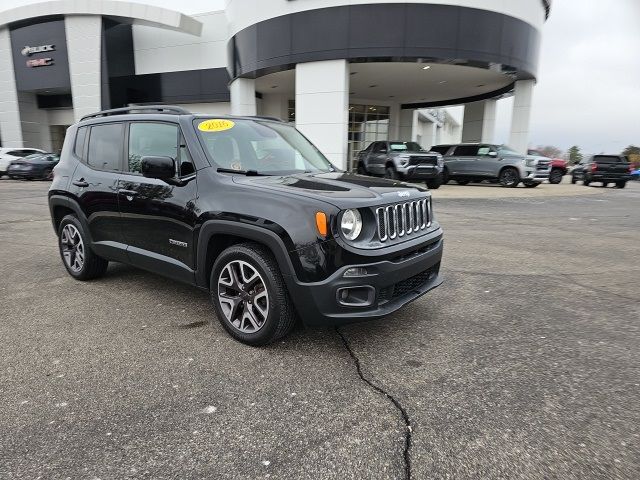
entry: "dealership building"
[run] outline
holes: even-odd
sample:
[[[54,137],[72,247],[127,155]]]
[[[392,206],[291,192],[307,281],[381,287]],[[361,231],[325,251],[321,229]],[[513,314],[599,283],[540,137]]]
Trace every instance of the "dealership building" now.
[[[490,142],[494,141],[497,99],[514,96],[509,144],[522,152],[528,145],[532,96],[535,87],[542,28],[550,12],[551,0],[441,0],[421,1],[323,0],[226,0],[224,10],[192,15],[138,3],[109,0],[53,0],[0,11],[0,145],[7,147],[37,147],[49,150],[60,150],[66,127],[93,111],[131,105],[158,104],[180,105],[192,111],[213,115],[265,115],[293,122],[337,165],[350,168],[353,155],[374,140],[415,140],[426,146],[449,142]],[[464,105],[464,119],[459,123],[443,106]]]

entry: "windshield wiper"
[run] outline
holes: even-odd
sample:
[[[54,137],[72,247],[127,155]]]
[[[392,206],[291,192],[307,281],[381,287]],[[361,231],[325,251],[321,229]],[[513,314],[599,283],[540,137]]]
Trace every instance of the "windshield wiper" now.
[[[221,168],[217,168],[217,172],[224,173],[231,173],[242,174],[246,176],[268,176],[265,174],[261,173],[256,170],[238,170],[225,168],[219,167]]]

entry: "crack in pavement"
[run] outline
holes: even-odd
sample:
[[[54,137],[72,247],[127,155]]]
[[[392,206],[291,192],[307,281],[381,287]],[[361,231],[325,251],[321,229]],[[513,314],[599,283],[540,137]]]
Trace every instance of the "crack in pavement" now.
[[[401,415],[405,425],[405,439],[403,452],[405,480],[411,480],[411,466],[410,451],[412,444],[412,428],[410,420],[406,410],[396,398],[382,388],[378,386],[364,376],[359,359],[354,352],[347,339],[337,326],[335,330],[341,339],[347,351],[353,360],[355,364],[358,374],[362,381],[372,388],[376,392],[384,396],[392,402]]]

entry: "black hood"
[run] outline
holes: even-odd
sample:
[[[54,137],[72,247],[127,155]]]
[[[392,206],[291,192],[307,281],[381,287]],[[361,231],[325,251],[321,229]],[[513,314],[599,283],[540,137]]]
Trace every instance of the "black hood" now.
[[[260,176],[256,177],[234,176],[234,181],[239,184],[249,185],[265,189],[317,199],[330,203],[340,208],[367,206],[390,203],[425,196],[426,189],[419,186],[408,184],[403,182],[348,173],[332,172],[328,173],[306,174],[296,174],[281,176]]]

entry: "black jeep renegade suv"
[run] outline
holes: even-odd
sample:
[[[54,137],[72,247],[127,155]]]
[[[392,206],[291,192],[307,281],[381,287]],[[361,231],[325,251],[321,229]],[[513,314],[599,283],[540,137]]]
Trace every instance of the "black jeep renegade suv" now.
[[[441,229],[433,215],[430,195],[425,189],[395,181],[366,177],[339,171],[294,127],[276,120],[257,117],[216,117],[196,115],[175,107],[149,106],[109,110],[88,116],[69,128],[49,194],[49,206],[63,262],[70,275],[81,281],[104,275],[109,261],[123,262],[209,290],[219,321],[233,337],[248,344],[262,345],[280,338],[291,329],[298,315],[309,325],[332,325],[383,317],[441,284],[439,270],[443,245]]]

